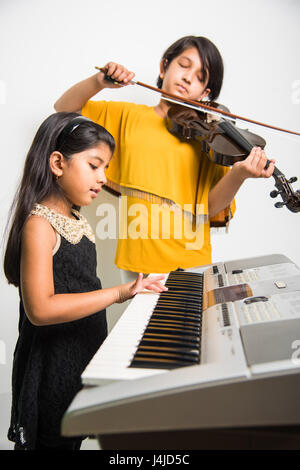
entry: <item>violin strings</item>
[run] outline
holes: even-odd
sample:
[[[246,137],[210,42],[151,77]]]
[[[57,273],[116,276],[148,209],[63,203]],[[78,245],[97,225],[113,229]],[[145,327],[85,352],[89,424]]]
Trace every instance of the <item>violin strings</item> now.
[[[183,103],[174,99],[167,97],[164,96],[162,92],[163,98],[167,101],[168,101],[172,102],[176,104],[180,104],[185,107],[188,107],[194,109],[198,111],[202,111],[207,114],[212,115],[212,116],[217,115],[223,118],[223,114],[216,109],[217,110],[211,111],[207,110],[207,109],[202,107],[200,103],[199,106],[195,106],[187,103],[185,102]],[[235,118],[226,116],[226,120],[229,120],[235,122],[236,120]]]

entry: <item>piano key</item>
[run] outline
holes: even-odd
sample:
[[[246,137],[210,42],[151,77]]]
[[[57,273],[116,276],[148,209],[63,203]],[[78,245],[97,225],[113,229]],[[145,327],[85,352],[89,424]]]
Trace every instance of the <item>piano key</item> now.
[[[170,279],[168,278],[165,284],[167,286],[178,286],[178,289],[184,288],[185,290],[194,289],[195,289],[196,286],[199,290],[199,286],[201,286],[201,283],[195,282],[192,280],[186,280],[174,279]]]
[[[196,364],[198,363],[198,359],[194,357],[188,356],[183,353],[180,354],[171,352],[147,351],[137,351],[135,358],[140,358],[138,359],[144,358],[149,360],[154,359],[162,359],[173,360],[179,362],[187,362],[191,364]]]
[[[154,358],[150,360],[139,358],[137,358],[133,360],[132,365],[133,367],[152,368],[159,368],[168,369],[177,368],[185,366],[189,366],[192,365],[188,362],[183,362],[185,361],[180,362],[171,360],[163,359],[154,359]]]
[[[156,303],[156,308],[161,307],[166,307],[170,306],[170,307],[174,306],[179,308],[181,307],[186,309],[192,312],[199,312],[201,306],[201,302],[195,302],[191,304],[184,299],[184,300],[161,299]]]
[[[196,319],[200,319],[201,317],[201,315],[198,311],[197,313],[184,308],[178,308],[174,307],[172,308],[168,308],[167,306],[165,307],[156,307],[155,312],[160,314],[167,313],[175,315],[179,314],[183,316],[192,318]]]
[[[166,325],[182,327],[197,330],[199,330],[201,321],[200,317],[196,319],[196,322],[191,322],[193,321],[186,320],[186,317],[179,318],[175,315],[171,316],[166,313],[167,314],[161,314],[159,319],[158,314],[154,314],[155,316],[150,317],[149,323],[151,322],[157,324],[162,324]]]
[[[183,328],[166,327],[160,326],[153,326],[151,325],[146,328],[145,333],[162,333],[162,334],[166,333],[170,335],[175,335],[175,336],[179,334],[181,335],[190,337],[192,340],[193,338],[196,340],[198,336],[198,332],[190,332]]]
[[[192,316],[180,314],[175,315],[169,312],[164,313],[163,312],[159,313],[154,313],[151,318],[156,319],[154,318],[161,319],[167,318],[171,319],[175,319],[173,318],[179,319],[184,322],[188,324],[199,325],[201,321],[201,317],[199,316]]]
[[[171,292],[171,299],[164,296],[168,291],[159,294],[141,293],[135,297],[109,335],[109,340],[105,341],[94,357],[85,375],[88,379],[96,370],[104,377],[110,378],[116,376],[132,378],[140,376],[132,365],[135,354],[146,348],[154,349],[153,353],[163,351],[170,353],[176,353],[180,351],[188,357],[199,362],[200,358],[201,318],[202,293],[199,287],[198,296],[186,297],[186,291],[191,287],[187,286],[175,297],[175,291]],[[190,337],[186,334],[180,336],[176,335],[161,336],[145,333],[147,325],[154,326],[153,321],[168,322],[173,321],[179,321],[179,326],[197,329],[196,341],[187,341]],[[151,361],[152,373],[160,373],[160,369],[174,367],[174,363],[164,362],[164,368],[160,361],[159,365]],[[143,376],[147,375],[147,370],[142,371],[139,367]],[[176,306],[184,311],[176,310]],[[187,328],[185,332],[191,332]],[[169,280],[170,275],[165,283]]]
[[[171,354],[174,360],[174,353],[177,358],[177,362],[163,361],[164,366],[168,368],[172,368],[179,364],[187,362],[185,352],[188,348],[197,353],[187,357],[190,361],[198,363],[200,358],[201,320],[203,276],[204,275],[189,275],[185,277],[183,272],[179,274],[172,272],[169,275],[165,283],[169,290],[161,293],[155,306],[130,366],[135,368],[135,364],[141,364],[141,358],[147,359],[149,364],[149,356],[155,357],[159,356],[159,360],[151,361],[151,367],[162,367],[162,358],[167,359]],[[151,348],[151,353],[149,350],[145,353],[144,347]],[[170,320],[179,321],[178,323],[170,323]],[[164,350],[158,349],[164,346]]]
[[[186,341],[191,342],[197,345],[199,344],[199,340],[195,338],[188,336],[190,337],[184,337],[186,336],[182,333],[175,332],[171,334],[172,333],[158,333],[154,332],[148,333],[146,328],[143,337],[163,338],[172,338],[177,339],[181,341]]]
[[[175,347],[184,348],[188,347],[192,349],[196,349],[194,348],[198,346],[194,344],[196,343],[185,341],[180,341],[175,339],[162,338],[164,337],[158,338],[153,338],[143,337],[143,338],[140,343],[142,345],[160,346],[164,345],[166,347],[170,346],[171,347]]]
[[[177,327],[184,328],[185,331],[189,331],[195,333],[199,333],[200,331],[200,327],[195,326],[191,326],[183,322],[170,321],[160,320],[151,319],[148,325],[149,326],[158,326],[167,327],[172,326]]]
[[[170,348],[159,346],[155,347],[155,348],[151,346],[140,345],[139,348],[140,351],[150,351],[154,352],[159,351],[164,351],[178,353],[183,355],[192,357],[200,359],[199,358],[199,352],[198,350],[194,350],[187,348],[182,348],[168,347]]]

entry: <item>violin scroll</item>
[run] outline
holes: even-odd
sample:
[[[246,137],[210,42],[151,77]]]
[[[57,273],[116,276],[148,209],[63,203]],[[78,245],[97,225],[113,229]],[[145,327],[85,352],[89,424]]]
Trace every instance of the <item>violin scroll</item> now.
[[[300,190],[293,191],[291,184],[297,181],[297,177],[291,177],[288,181],[282,172],[276,167],[272,176],[274,177],[276,190],[271,191],[270,196],[275,199],[279,194],[283,200],[275,203],[275,208],[280,208],[285,206],[292,212],[296,213],[300,211]]]

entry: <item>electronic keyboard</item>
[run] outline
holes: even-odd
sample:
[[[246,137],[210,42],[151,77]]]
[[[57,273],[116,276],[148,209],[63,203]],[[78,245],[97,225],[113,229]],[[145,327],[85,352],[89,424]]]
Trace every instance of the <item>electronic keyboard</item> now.
[[[166,443],[169,433],[225,429],[252,429],[256,427],[300,426],[300,411],[298,395],[300,384],[300,270],[289,258],[278,254],[217,263],[207,266],[174,271],[166,275],[165,283],[169,291],[159,293],[142,292],[135,296],[83,373],[82,380],[84,387],[74,399],[63,419],[62,430],[64,435],[92,434],[115,437],[119,442],[132,435],[132,448],[136,448],[138,436],[145,435],[143,446],[147,445],[150,434],[162,436],[157,442]]]

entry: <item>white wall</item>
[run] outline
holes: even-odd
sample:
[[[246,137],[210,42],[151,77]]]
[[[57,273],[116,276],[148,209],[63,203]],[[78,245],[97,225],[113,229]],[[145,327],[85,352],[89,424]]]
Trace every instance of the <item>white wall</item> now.
[[[211,2],[196,0],[185,2],[174,0],[131,1],[71,0],[1,0],[0,5],[0,136],[1,157],[0,184],[0,230],[2,235],[12,197],[22,170],[24,158],[38,126],[53,111],[53,103],[70,85],[94,73],[94,65],[103,65],[109,60],[120,62],[135,71],[139,80],[151,84],[155,84],[160,58],[166,47],[179,37],[190,34],[207,36],[218,46],[224,58],[225,68],[224,86],[219,101],[238,114],[290,129],[300,130],[299,114],[300,108],[300,70],[299,55],[300,33],[300,2],[296,0],[215,0]],[[213,261],[273,253],[283,253],[300,265],[300,253],[297,242],[300,225],[300,214],[293,214],[286,209],[275,209],[268,194],[273,188],[273,178],[269,180],[250,180],[242,187],[237,198],[237,213],[231,224],[229,234],[213,236]],[[0,439],[5,440],[8,415],[7,401],[9,396],[12,354],[17,334],[17,290],[7,285],[2,272],[1,279],[0,351],[0,421],[4,427]],[[266,137],[268,156],[276,158],[278,166],[288,176],[300,175],[300,138],[252,127],[253,131]],[[115,241],[98,243],[99,259],[99,272],[105,286],[119,283],[119,272],[112,265]],[[129,87],[102,93],[103,99],[130,100],[139,103],[156,104],[157,96],[139,87]],[[103,194],[87,212],[93,226],[97,223],[96,208],[102,198],[108,198]],[[111,326],[122,310],[117,307],[112,309]]]

